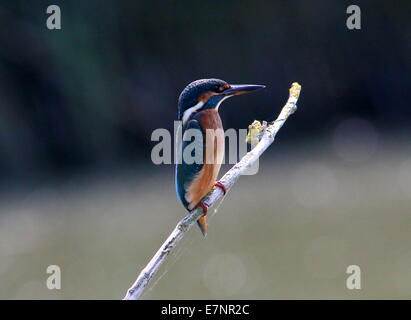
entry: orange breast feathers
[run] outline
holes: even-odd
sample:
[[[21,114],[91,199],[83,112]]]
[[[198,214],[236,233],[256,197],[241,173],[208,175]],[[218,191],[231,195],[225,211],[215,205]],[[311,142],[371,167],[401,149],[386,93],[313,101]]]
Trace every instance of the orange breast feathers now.
[[[224,156],[224,131],[220,117],[217,111],[213,109],[209,109],[201,112],[201,114],[198,119],[201,126],[205,132],[205,138],[203,152],[203,167],[199,172],[196,177],[188,188],[185,194],[185,199],[189,204],[188,209],[191,210],[195,208],[203,197],[209,192],[215,183],[219,173]]]

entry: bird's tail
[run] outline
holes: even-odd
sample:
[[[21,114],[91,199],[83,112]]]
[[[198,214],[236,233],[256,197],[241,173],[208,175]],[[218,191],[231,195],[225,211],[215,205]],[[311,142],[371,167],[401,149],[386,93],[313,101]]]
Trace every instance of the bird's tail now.
[[[204,215],[200,217],[197,221],[197,223],[204,237],[207,235],[207,223],[206,216]]]

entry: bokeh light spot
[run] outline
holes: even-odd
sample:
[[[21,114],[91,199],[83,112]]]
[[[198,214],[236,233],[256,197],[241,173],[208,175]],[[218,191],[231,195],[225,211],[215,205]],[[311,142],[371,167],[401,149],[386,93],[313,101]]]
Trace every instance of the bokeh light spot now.
[[[341,122],[335,129],[333,137],[333,146],[338,156],[342,159],[349,162],[360,163],[369,160],[371,156],[375,153],[378,143],[378,135],[376,130],[370,122],[364,119],[358,118],[350,118]]]
[[[246,282],[247,275],[247,271],[243,262],[236,256],[232,254],[216,254],[209,259],[206,264],[204,270],[203,279],[205,284],[212,293],[217,296],[231,296],[238,293],[242,288]]]
[[[324,207],[332,203],[336,196],[337,192],[337,181],[334,172],[325,165],[315,164],[308,164],[302,166],[296,170],[294,174],[291,178],[291,191],[296,201],[301,205],[308,208],[313,208]]]

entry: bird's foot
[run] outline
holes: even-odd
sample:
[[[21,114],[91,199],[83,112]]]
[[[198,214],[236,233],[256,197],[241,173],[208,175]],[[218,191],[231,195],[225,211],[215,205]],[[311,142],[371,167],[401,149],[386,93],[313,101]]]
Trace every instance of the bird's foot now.
[[[208,208],[207,204],[203,202],[199,202],[198,207],[202,208],[203,214],[202,216],[206,216],[208,209]]]
[[[202,208],[203,213],[201,217],[197,220],[197,223],[204,237],[206,237],[207,233],[207,221],[206,217],[208,208],[207,204],[203,202],[199,202],[198,207]]]
[[[227,190],[226,186],[222,183],[218,181],[218,182],[215,183],[214,186],[220,188],[223,192],[224,195],[226,195]]]

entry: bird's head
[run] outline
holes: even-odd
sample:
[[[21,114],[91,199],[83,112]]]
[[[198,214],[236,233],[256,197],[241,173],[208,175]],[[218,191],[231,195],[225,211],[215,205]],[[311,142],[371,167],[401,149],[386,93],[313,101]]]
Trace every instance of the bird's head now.
[[[190,117],[192,113],[207,109],[218,109],[222,101],[230,97],[250,92],[262,88],[266,87],[262,85],[251,85],[247,84],[235,85],[231,85],[224,81],[219,79],[200,79],[202,80],[197,80],[189,84],[182,92],[179,98],[178,107],[178,119],[183,121],[184,124]]]

